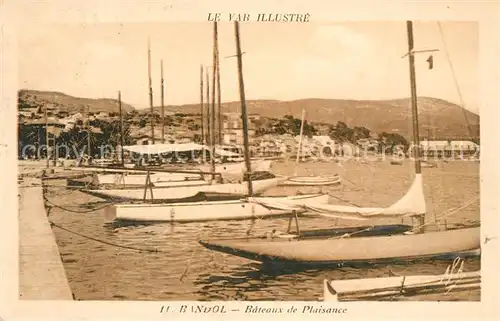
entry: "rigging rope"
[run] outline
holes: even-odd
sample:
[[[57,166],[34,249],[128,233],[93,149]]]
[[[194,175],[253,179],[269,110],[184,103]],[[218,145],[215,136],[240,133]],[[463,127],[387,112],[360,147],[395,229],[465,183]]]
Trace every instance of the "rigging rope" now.
[[[458,93],[461,104],[463,114],[466,122],[470,137],[474,139],[474,137],[465,108],[464,109],[465,105],[463,98],[459,85],[453,65],[450,56],[445,39],[444,34],[441,23],[438,21],[437,23],[438,25],[443,44],[447,58],[453,77],[457,92]]]
[[[440,214],[441,215],[436,216],[436,218],[443,218],[451,215],[469,206],[479,199],[479,195],[462,204],[461,206],[447,210]],[[361,233],[367,231],[369,231],[375,227],[373,226],[368,227],[368,228],[357,231],[351,233],[347,233],[343,235],[339,236],[332,237],[329,239],[335,239],[349,237],[353,235]],[[423,224],[417,225],[412,228],[412,230],[416,230],[428,225],[433,224],[437,224],[433,221],[429,221],[429,222]]]

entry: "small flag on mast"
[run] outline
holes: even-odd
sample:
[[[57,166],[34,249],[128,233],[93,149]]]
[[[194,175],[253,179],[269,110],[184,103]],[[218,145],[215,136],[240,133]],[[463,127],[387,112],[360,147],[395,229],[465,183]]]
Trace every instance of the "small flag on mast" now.
[[[431,54],[427,60],[426,60],[428,63],[428,67],[429,69],[433,69],[433,57]]]

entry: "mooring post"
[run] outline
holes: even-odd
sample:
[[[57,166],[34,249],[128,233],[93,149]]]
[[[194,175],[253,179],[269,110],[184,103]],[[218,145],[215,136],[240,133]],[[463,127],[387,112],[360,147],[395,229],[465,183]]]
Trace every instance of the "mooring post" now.
[[[301,236],[300,235],[300,231],[298,219],[298,215],[296,209],[295,211],[294,209],[293,214],[295,218],[296,228],[297,237]]]

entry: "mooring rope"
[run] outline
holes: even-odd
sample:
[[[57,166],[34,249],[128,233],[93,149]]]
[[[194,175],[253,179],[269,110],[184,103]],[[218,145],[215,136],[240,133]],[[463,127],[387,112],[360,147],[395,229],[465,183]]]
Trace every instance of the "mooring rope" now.
[[[95,212],[106,208],[115,204],[116,203],[110,203],[98,208],[93,209],[89,210],[79,211],[75,210],[56,204],[50,200],[44,195],[43,198],[46,202],[50,204],[54,207],[58,208],[62,210],[74,213],[86,213]]]
[[[56,227],[60,229],[65,231],[93,241],[111,246],[121,248],[139,251],[142,252],[147,252],[154,253],[165,252],[158,249],[154,249],[140,248],[124,245],[122,245],[106,241],[76,232],[58,225],[51,221],[49,221],[51,227]]]
[[[193,250],[193,251],[187,262],[186,267],[178,280],[182,282],[185,276],[187,276],[189,269],[191,265],[191,262],[194,257],[198,252],[199,247],[198,247]],[[199,236],[200,236],[199,233],[196,239],[200,239]]]

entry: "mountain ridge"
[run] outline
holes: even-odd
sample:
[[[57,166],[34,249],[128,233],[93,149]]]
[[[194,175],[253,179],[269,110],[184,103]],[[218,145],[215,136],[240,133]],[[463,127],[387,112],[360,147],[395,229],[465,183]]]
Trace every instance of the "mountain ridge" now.
[[[376,133],[387,132],[395,132],[407,137],[411,137],[411,111],[409,98],[401,98],[381,100],[327,99],[321,98],[307,98],[288,101],[265,99],[250,99],[246,101],[248,114],[257,114],[265,118],[282,118],[285,114],[301,119],[302,109],[306,109],[306,120],[311,123],[334,124],[340,121],[344,122],[350,127],[363,126]],[[420,135],[432,139],[433,137],[446,138],[468,137],[471,139],[479,137],[480,116],[448,101],[439,98],[425,97],[418,97],[419,111],[419,123]],[[81,98],[54,91],[44,91],[23,89],[19,91],[20,101],[37,106],[42,106],[48,103],[55,104],[58,109],[69,112],[86,112],[85,107],[89,106],[90,112],[118,112],[118,104],[116,99],[104,98]],[[165,111],[171,113],[200,114],[200,108],[199,104],[171,105],[165,106]],[[240,112],[240,101],[222,102],[222,113],[232,112],[236,113]],[[122,101],[123,112],[136,112],[143,116],[149,113],[149,108],[139,109]],[[158,112],[162,109],[155,105],[154,110]]]

